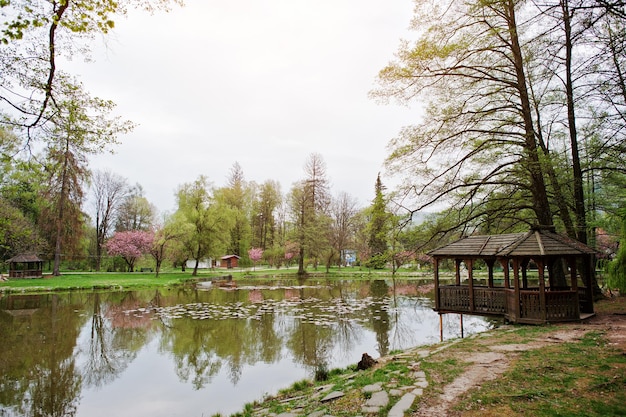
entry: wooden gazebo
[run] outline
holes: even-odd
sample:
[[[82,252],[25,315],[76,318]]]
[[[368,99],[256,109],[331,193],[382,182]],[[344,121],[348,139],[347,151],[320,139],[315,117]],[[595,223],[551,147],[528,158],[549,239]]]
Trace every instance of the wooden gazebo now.
[[[6,261],[9,265],[9,278],[43,278],[43,261],[36,254],[20,254]]]
[[[578,274],[577,265],[586,265],[593,269],[592,258],[596,251],[577,241],[548,229],[537,228],[525,233],[469,236],[430,252],[434,260],[435,310],[441,314],[452,313],[503,317],[510,322],[538,324],[553,322],[576,321],[594,314],[591,278],[591,270],[584,274]],[[444,259],[454,260],[455,270],[454,282],[443,285],[440,279],[439,267]],[[474,276],[474,267],[478,260],[484,261],[488,270],[487,279],[477,280]],[[502,268],[498,279],[494,279],[494,270]]]

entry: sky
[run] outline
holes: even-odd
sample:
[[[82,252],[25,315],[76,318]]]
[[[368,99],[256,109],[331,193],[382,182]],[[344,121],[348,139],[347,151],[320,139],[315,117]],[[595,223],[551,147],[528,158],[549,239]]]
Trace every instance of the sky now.
[[[418,109],[392,104],[382,105],[367,96],[375,85],[377,73],[393,59],[402,39],[409,39],[413,0],[187,0],[184,7],[174,6],[170,12],[149,13],[136,11],[117,21],[115,30],[106,40],[96,39],[91,54],[93,62],[72,61],[70,71],[78,75],[88,92],[116,103],[115,113],[138,124],[132,132],[119,137],[121,144],[114,147],[114,153],[90,158],[91,169],[108,170],[142,186],[148,200],[162,212],[176,211],[175,190],[205,174],[216,187],[224,186],[235,162],[241,166],[246,180],[260,184],[268,180],[280,181],[282,194],[287,194],[295,182],[305,178],[304,165],[311,153],[319,153],[325,161],[332,194],[346,192],[355,197],[362,208],[372,203],[377,173],[381,172],[384,184],[393,187],[393,179],[386,176],[383,166],[388,143],[404,126],[415,123],[419,117]]]

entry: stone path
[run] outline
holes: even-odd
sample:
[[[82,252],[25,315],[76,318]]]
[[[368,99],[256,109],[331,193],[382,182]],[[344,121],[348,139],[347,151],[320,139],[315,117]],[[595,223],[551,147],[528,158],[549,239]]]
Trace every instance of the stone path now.
[[[389,410],[387,417],[404,417],[406,412],[410,409],[416,398],[420,397],[428,384],[425,373],[419,369],[419,363],[414,363],[410,365],[413,370],[410,376],[413,381],[413,385],[399,386],[393,382],[385,384],[380,382],[362,387],[359,394],[367,398],[359,411],[355,412],[355,416],[378,415],[382,409],[387,408],[393,398],[394,404]],[[278,414],[270,413],[265,410],[257,410],[254,416],[261,417],[334,417],[322,408],[322,409],[308,414],[297,408],[289,412]],[[339,399],[347,395],[347,393],[340,391],[329,392],[332,386],[319,387],[318,394],[305,400],[309,402],[314,400],[323,405]],[[421,358],[431,354],[431,351],[425,350],[424,351],[412,352],[394,356],[395,361],[404,361],[415,360],[416,354]]]
[[[318,386],[313,394],[284,400],[292,408],[287,412],[279,414],[270,412],[269,409],[255,409],[252,414],[256,417],[334,417],[332,413],[334,402],[343,402],[339,408],[337,403],[334,409],[340,408],[342,415],[369,417],[383,415],[390,417],[402,417],[410,415],[414,417],[444,417],[460,415],[449,408],[470,388],[479,386],[486,381],[496,378],[508,369],[511,358],[520,352],[536,349],[555,343],[563,343],[578,340],[590,331],[605,333],[612,347],[623,350],[626,355],[626,297],[615,302],[624,302],[623,313],[600,314],[585,323],[563,324],[548,334],[525,343],[512,344],[508,343],[500,344],[494,343],[489,333],[471,336],[481,338],[480,342],[485,349],[480,349],[463,356],[463,361],[471,363],[462,374],[441,388],[441,394],[420,400],[419,407],[413,406],[423,394],[423,390],[428,387],[426,376],[420,369],[420,361],[429,356],[434,355],[458,343],[461,339],[449,341],[444,344],[419,347],[391,357],[379,359],[379,363],[392,361],[404,364],[410,369],[410,384],[399,386],[391,370],[385,381],[358,388],[349,383],[358,374],[345,374],[346,384],[342,384],[345,391],[332,391],[334,385]],[[346,404],[355,406],[354,408],[346,412]],[[499,331],[507,331],[508,326],[501,326]]]

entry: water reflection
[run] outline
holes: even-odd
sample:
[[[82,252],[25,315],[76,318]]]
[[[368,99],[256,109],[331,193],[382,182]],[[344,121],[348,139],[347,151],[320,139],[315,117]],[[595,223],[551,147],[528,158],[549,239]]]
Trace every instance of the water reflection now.
[[[241,410],[244,404],[313,374],[316,369],[330,369],[356,363],[364,351],[376,356],[388,355],[389,351],[437,341],[439,334],[439,318],[431,309],[431,300],[418,294],[415,281],[358,281],[261,282],[239,283],[239,288],[177,289],[125,292],[104,292],[0,296],[0,405],[0,416],[151,416],[227,414]],[[466,317],[465,334],[483,330],[490,326],[483,319]],[[447,319],[446,337],[459,336],[458,322]]]

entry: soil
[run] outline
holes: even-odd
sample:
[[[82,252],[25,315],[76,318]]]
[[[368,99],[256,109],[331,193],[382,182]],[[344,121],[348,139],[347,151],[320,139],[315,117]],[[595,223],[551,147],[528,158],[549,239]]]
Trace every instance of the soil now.
[[[451,383],[443,387],[443,393],[438,397],[429,398],[422,402],[420,408],[414,413],[412,417],[429,417],[433,416],[450,417],[460,417],[462,412],[450,410],[461,396],[472,388],[477,388],[483,383],[496,378],[507,370],[515,353],[532,349],[537,349],[550,344],[569,342],[581,339],[588,332],[595,331],[604,333],[610,344],[626,353],[626,297],[615,297],[604,300],[597,304],[596,315],[582,322],[560,324],[555,326],[555,330],[532,342],[523,344],[512,344],[490,345],[491,340],[486,340],[482,342],[489,350],[485,352],[476,352],[467,356],[463,356],[463,361],[474,363]]]

